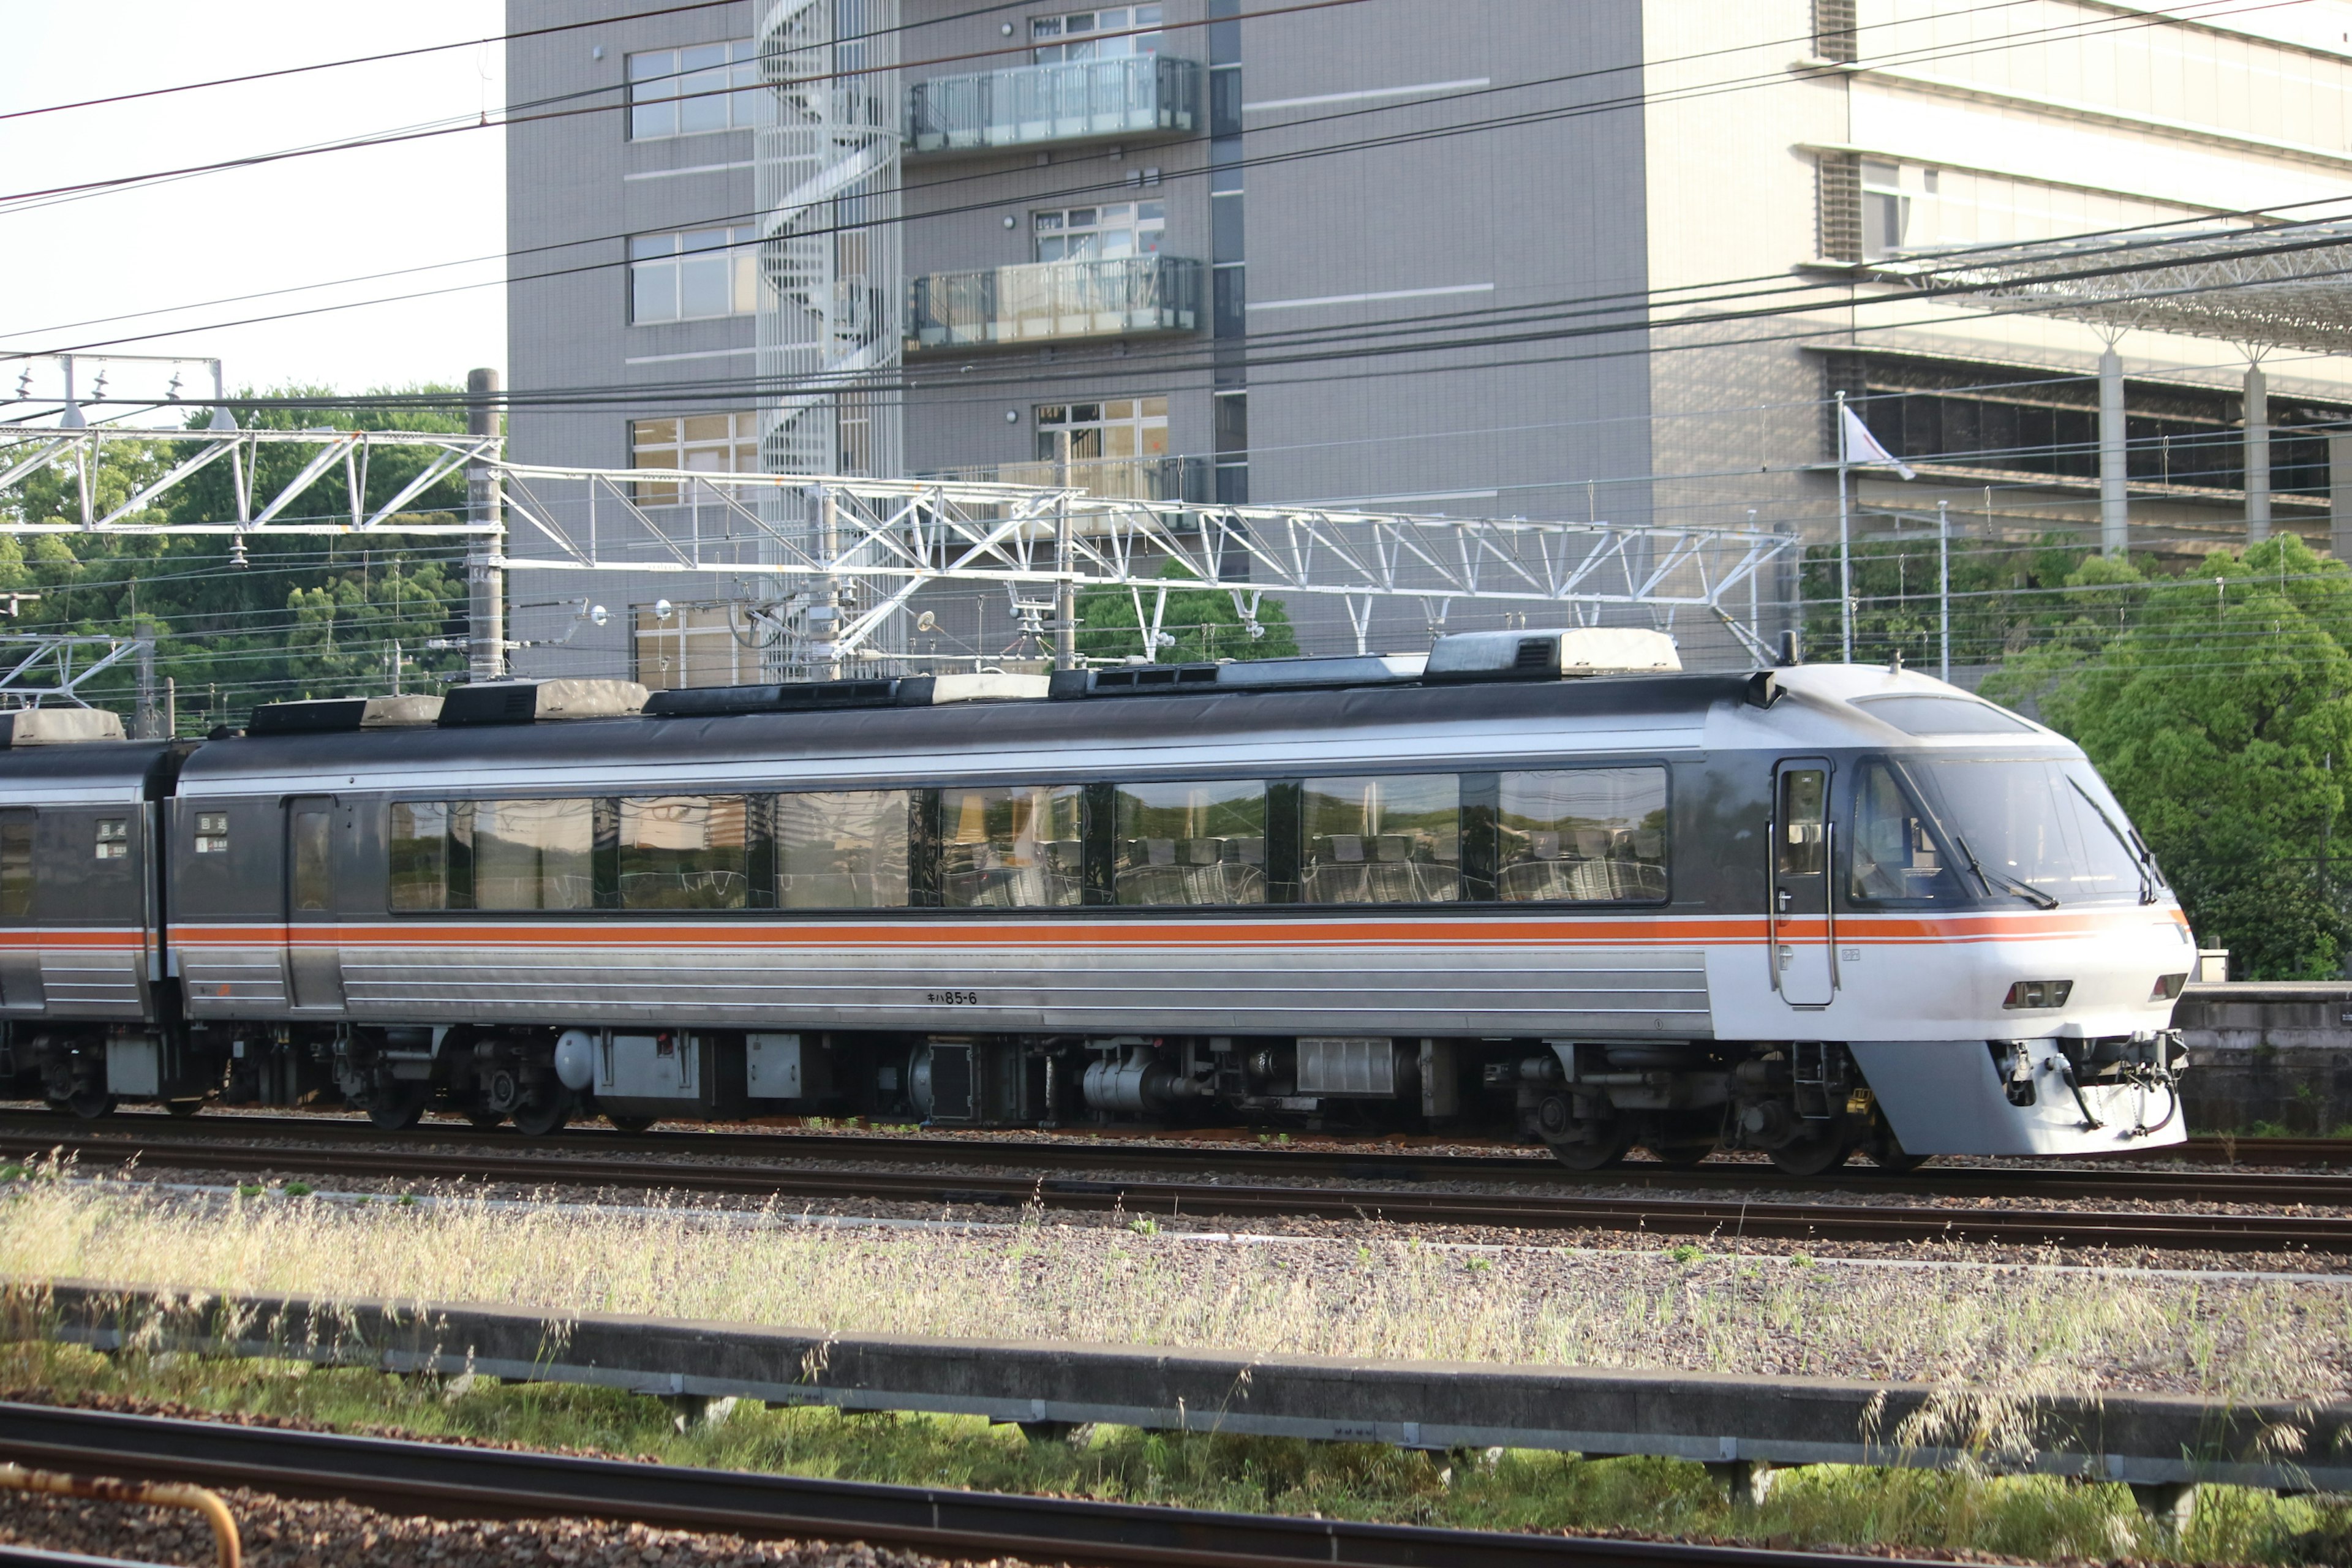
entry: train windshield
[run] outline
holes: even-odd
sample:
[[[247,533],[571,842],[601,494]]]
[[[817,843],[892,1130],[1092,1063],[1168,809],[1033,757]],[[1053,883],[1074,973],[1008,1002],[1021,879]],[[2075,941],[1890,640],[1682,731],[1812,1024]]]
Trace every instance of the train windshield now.
[[[1962,875],[1996,897],[2008,896],[2045,909],[2066,903],[2123,900],[2153,900],[2161,886],[2152,858],[2091,766],[2083,761],[1927,758],[1915,763],[1932,781],[1943,805],[1942,819]]]

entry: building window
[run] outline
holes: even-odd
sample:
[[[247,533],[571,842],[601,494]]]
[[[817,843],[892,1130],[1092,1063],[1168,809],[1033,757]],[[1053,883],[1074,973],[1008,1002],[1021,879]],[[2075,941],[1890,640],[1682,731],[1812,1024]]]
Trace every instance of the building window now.
[[[1066,437],[1069,460],[1156,458],[1166,456],[1168,444],[1168,399],[1162,396],[1075,405],[1040,405],[1034,410],[1039,461],[1058,461]]]
[[[637,324],[753,314],[757,301],[756,230],[749,226],[637,236],[630,237],[631,320]]]
[[[1038,262],[1108,259],[1155,254],[1160,250],[1165,226],[1165,203],[1157,201],[1108,204],[1105,205],[1039,211],[1033,215],[1036,256]]]
[[[772,123],[774,98],[760,82],[757,45],[749,39],[681,48],[635,53],[627,57],[631,140],[648,140]]]
[[[751,473],[761,471],[758,415],[748,411],[631,421],[631,462],[633,468],[719,473]],[[678,505],[681,497],[678,484],[648,480],[635,484],[635,498],[642,506]]]
[[[1898,164],[1864,159],[1861,163],[1863,259],[1879,260],[1904,249],[1910,225],[1912,199],[1902,187],[1903,167]]]
[[[1039,64],[1155,54],[1160,41],[1158,32],[1139,32],[1132,29],[1156,28],[1161,21],[1162,5],[1155,4],[1112,7],[1032,18],[1031,26],[1034,61]]]
[[[633,606],[632,679],[652,690],[749,684],[773,678],[763,672],[761,650],[751,627],[741,620],[740,604],[682,604],[669,605],[666,615],[656,605]]]

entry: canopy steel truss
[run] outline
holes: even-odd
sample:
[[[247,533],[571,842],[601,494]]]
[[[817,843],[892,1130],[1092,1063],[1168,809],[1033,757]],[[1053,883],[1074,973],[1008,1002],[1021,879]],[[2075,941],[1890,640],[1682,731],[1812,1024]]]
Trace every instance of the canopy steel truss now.
[[[2352,224],[2332,223],[2162,232],[2120,243],[2113,237],[2044,241],[1919,255],[1875,265],[1874,275],[1934,293],[1964,295],[1966,302],[1990,308],[2024,309],[2119,330],[2147,330],[2213,338],[2250,345],[2337,353],[2352,347]]]
[[[1073,489],[961,482],[550,467],[499,461],[490,437],[344,432],[157,432],[47,428],[0,436],[0,532],[505,534],[494,564],[506,571],[618,573],[751,584],[754,614],[771,625],[784,668],[803,674],[895,658],[883,639],[924,587],[945,583],[996,584],[1041,626],[1065,587],[1129,592],[1151,640],[1170,588],[1228,590],[1246,624],[1265,595],[1343,599],[1361,649],[1377,601],[1418,601],[1434,626],[1457,604],[1570,611],[1588,622],[1612,609],[1713,616],[1754,656],[1767,656],[1755,629],[1730,613],[1738,592],[1753,612],[1759,578],[1800,549],[1796,536],[1769,531],[1451,518],[1294,506],[1231,507],[1097,497]],[[367,451],[393,444],[430,448],[426,465],[390,500],[329,519],[294,514],[293,503],[339,465],[362,497]],[[168,442],[176,465],[129,500],[103,511],[90,502],[89,478],[107,442]],[[148,510],[173,485],[221,460],[236,465],[237,517],[164,522]],[[66,468],[79,477],[79,519],[34,521],[5,510],[5,489],[45,468]],[[469,466],[487,479],[467,517],[401,513],[431,483]],[[259,444],[310,444],[299,473],[266,500],[249,490],[254,457]]]

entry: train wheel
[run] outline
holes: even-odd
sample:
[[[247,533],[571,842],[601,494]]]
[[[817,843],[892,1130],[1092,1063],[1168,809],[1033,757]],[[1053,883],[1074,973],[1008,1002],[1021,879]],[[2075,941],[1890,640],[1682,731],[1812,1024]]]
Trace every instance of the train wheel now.
[[[528,1102],[518,1107],[513,1114],[514,1126],[519,1132],[533,1137],[549,1135],[560,1130],[568,1122],[572,1108],[570,1096],[566,1093],[549,1103]]]
[[[1799,1176],[1821,1175],[1843,1164],[1853,1149],[1852,1131],[1842,1121],[1824,1134],[1801,1140],[1768,1151],[1769,1160],[1783,1173]]]
[[[656,1119],[652,1117],[625,1116],[616,1115],[607,1112],[604,1118],[614,1130],[625,1134],[636,1134],[644,1132],[655,1125]]]
[[[404,1131],[416,1125],[425,1110],[429,1094],[428,1085],[404,1083],[386,1086],[371,1093],[364,1108],[373,1124],[380,1130],[390,1131]]]
[[[195,1116],[203,1109],[205,1101],[199,1099],[168,1100],[163,1106],[168,1115],[175,1119],[186,1119]]]
[[[1598,1171],[1618,1165],[1633,1144],[1633,1131],[1623,1119],[1596,1126],[1592,1139],[1577,1142],[1548,1142],[1554,1157],[1570,1169],[1581,1171]]]
[[[76,1117],[85,1120],[96,1120],[111,1114],[118,1106],[117,1097],[97,1089],[81,1089],[70,1095],[64,1103]]]
[[[1888,1174],[1906,1174],[1924,1165],[1933,1156],[1911,1154],[1904,1149],[1891,1127],[1887,1126],[1882,1118],[1874,1118],[1872,1134],[1865,1149],[1875,1166]]]

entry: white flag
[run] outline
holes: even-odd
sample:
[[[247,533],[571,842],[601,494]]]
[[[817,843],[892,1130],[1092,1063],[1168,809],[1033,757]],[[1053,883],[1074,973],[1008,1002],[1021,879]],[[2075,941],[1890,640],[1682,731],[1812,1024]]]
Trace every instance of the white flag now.
[[[1851,465],[1893,467],[1906,481],[1916,478],[1915,470],[1886,450],[1855,413],[1850,405],[1841,404],[1842,424],[1842,462]]]

